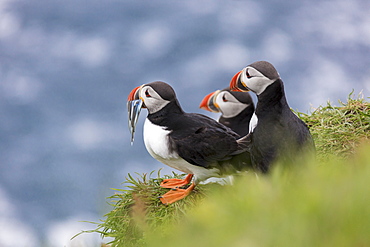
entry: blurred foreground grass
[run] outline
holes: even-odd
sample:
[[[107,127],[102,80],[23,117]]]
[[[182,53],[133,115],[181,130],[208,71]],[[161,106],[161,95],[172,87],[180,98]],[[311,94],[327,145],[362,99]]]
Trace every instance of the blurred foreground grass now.
[[[334,160],[319,166],[311,164],[299,170],[283,170],[275,169],[269,177],[261,176],[257,177],[252,173],[237,180],[233,186],[227,186],[213,191],[196,207],[189,211],[181,223],[169,224],[162,228],[153,229],[150,233],[148,239],[148,246],[217,246],[360,246],[370,246],[370,180],[370,146],[366,144],[356,156],[345,161],[338,162]]]
[[[114,209],[108,213],[92,232],[99,232],[104,237],[114,237],[111,246],[257,246],[370,246],[370,134],[370,104],[361,98],[354,99],[350,96],[347,102],[338,107],[333,107],[330,103],[315,110],[310,114],[296,113],[309,125],[316,144],[318,160],[307,160],[307,164],[288,170],[277,165],[267,177],[251,172],[236,178],[234,184],[222,186],[218,184],[199,185],[187,198],[167,206],[161,204],[157,197],[169,190],[158,187],[162,179],[170,177],[181,177],[177,174],[163,177],[159,174],[140,175],[137,179],[129,175],[126,182],[127,190],[120,190],[109,198]]]

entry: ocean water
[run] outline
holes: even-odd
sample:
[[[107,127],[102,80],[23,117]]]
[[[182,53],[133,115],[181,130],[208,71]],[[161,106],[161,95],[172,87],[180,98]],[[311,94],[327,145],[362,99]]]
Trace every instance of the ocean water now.
[[[13,246],[15,239],[18,246],[92,246],[100,241],[99,236],[90,234],[71,241],[71,237],[82,230],[93,229],[93,225],[79,221],[98,221],[109,209],[105,198],[115,192],[109,188],[122,188],[127,173],[149,173],[165,166],[150,157],[143,144],[141,129],[146,114],[144,109],[137,126],[135,144],[131,146],[127,123],[126,101],[128,93],[136,86],[160,79],[172,85],[185,111],[202,113],[216,118],[217,114],[210,114],[199,109],[198,105],[204,96],[212,91],[226,87],[234,73],[256,60],[267,60],[274,64],[283,79],[289,104],[294,109],[307,113],[330,100],[336,105],[339,99],[344,101],[352,90],[355,96],[361,92],[367,98],[370,94],[370,2],[366,0],[300,1],[195,1],[90,1],[2,0],[0,4],[0,246]],[[172,171],[165,167],[164,173]]]

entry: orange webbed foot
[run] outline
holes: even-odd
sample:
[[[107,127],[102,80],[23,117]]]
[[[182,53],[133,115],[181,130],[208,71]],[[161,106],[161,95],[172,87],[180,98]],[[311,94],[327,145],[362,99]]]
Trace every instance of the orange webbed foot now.
[[[161,202],[164,204],[170,204],[182,199],[189,195],[192,190],[194,189],[195,185],[193,182],[187,189],[183,189],[177,188],[171,190],[165,194],[160,197]]]
[[[164,188],[178,188],[186,185],[190,183],[192,179],[193,175],[194,174],[189,174],[184,178],[186,179],[174,179],[176,178],[170,179],[165,179],[161,182],[160,186]]]

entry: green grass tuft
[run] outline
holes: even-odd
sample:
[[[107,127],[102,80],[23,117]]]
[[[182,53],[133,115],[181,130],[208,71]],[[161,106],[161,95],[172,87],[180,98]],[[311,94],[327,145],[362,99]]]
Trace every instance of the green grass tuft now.
[[[194,208],[205,196],[211,188],[220,186],[218,183],[211,186],[198,186],[186,199],[166,206],[161,203],[158,197],[166,193],[170,189],[165,189],[159,186],[162,180],[169,178],[183,178],[184,174],[173,173],[172,175],[167,175],[161,176],[159,170],[155,178],[154,171],[149,174],[137,174],[137,178],[129,174],[124,183],[127,189],[113,189],[117,192],[108,198],[112,207],[114,209],[105,215],[105,219],[98,223],[90,222],[96,225],[96,229],[88,231],[84,231],[78,234],[97,232],[103,237],[110,237],[114,240],[110,242],[111,246],[145,246],[145,238],[146,234],[150,229],[154,229],[166,224],[176,223],[185,215],[189,208]]]
[[[351,93],[346,102],[339,101],[340,106],[332,106],[329,101],[326,106],[321,106],[314,110],[311,114],[307,114],[296,112],[299,117],[309,126],[312,135],[314,139],[317,150],[317,156],[320,161],[326,161],[334,156],[344,158],[352,154],[359,143],[370,139],[370,103],[364,100],[363,96],[361,95],[354,99],[353,97],[353,93]]]
[[[290,170],[277,167],[267,176],[259,175],[251,172],[236,179],[234,185],[223,186],[216,184],[198,185],[193,193],[184,199],[168,206],[161,204],[158,197],[169,190],[158,186],[162,180],[168,178],[181,178],[183,174],[161,177],[160,173],[142,174],[135,178],[129,174],[126,180],[126,190],[116,189],[117,193],[108,198],[113,208],[97,226],[95,230],[85,232],[98,232],[104,237],[112,237],[111,246],[273,246],[370,246],[370,238],[368,232],[370,228],[370,152],[370,104],[360,97],[354,100],[351,93],[346,102],[340,102],[340,107],[333,106],[329,103],[316,109],[311,114],[295,113],[307,123],[314,138],[318,157],[317,161],[307,160],[306,166],[296,166]]]

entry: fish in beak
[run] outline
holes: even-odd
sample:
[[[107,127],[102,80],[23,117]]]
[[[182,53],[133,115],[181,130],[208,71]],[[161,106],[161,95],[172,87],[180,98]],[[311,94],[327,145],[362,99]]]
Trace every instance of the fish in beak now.
[[[234,75],[230,82],[230,89],[233,91],[245,92],[250,91],[246,86],[241,80],[241,74],[243,71],[244,70],[240,71]]]
[[[138,86],[132,90],[128,96],[127,104],[128,112],[128,126],[131,133],[131,145],[133,145],[134,139],[135,130],[136,126],[141,110],[144,107],[145,109],[145,105],[143,104],[143,100],[139,97],[140,89],[141,91],[142,86]]]
[[[218,104],[216,102],[216,98],[217,96],[220,92],[220,90],[215,91],[205,96],[200,104],[200,108],[208,111],[217,113],[220,112]]]

